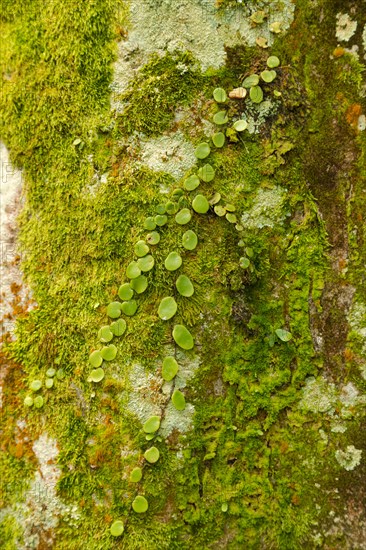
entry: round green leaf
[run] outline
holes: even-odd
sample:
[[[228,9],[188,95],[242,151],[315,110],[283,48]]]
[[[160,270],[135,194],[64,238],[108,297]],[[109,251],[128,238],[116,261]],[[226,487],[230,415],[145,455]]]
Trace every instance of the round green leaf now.
[[[236,211],[236,207],[232,204],[228,203],[230,204],[225,204],[225,209],[229,212],[234,212]]]
[[[110,327],[112,332],[115,336],[121,336],[125,333],[127,326],[126,322],[124,319],[120,319],[116,321],[112,323],[111,323]]]
[[[226,213],[226,208],[220,205],[215,205],[214,208],[214,212],[220,217],[224,216]]]
[[[241,120],[236,121],[233,125],[233,127],[236,131],[241,132],[245,130],[247,128],[248,124],[246,120],[241,119]]]
[[[61,368],[59,368],[56,372],[56,378],[60,380],[64,379],[66,375],[65,371]]]
[[[263,70],[265,71],[261,72],[261,77],[264,82],[269,83],[273,81],[276,78],[277,74],[275,70]]]
[[[182,237],[182,241],[183,247],[187,249],[188,250],[194,250],[198,244],[198,240],[197,236],[195,232],[191,230],[189,230],[184,233]]]
[[[178,411],[181,411],[185,409],[186,405],[186,403],[184,395],[180,390],[176,389],[174,391],[171,399],[174,406]]]
[[[41,408],[43,406],[44,402],[43,396],[39,395],[35,397],[33,402],[35,407],[37,408]]]
[[[226,217],[227,220],[231,223],[235,223],[237,222],[237,218],[235,214],[231,213],[227,213],[225,217]]]
[[[223,125],[227,123],[228,121],[228,119],[227,112],[223,110],[216,113],[215,114],[213,117],[213,122],[217,125]]]
[[[227,504],[226,502],[222,504],[221,508],[222,512],[227,512],[228,510],[228,502]]]
[[[129,481],[134,483],[138,483],[142,478],[142,469],[139,467],[135,467],[131,472],[129,477]]]
[[[257,86],[259,82],[259,76],[256,74],[252,74],[244,79],[242,86],[245,88],[250,88],[254,86]]]
[[[164,263],[166,268],[166,269],[170,271],[174,271],[178,269],[182,264],[182,259],[178,252],[174,251],[167,256]]]
[[[96,350],[91,353],[89,357],[89,362],[92,366],[96,368],[100,366],[102,364],[103,360],[101,353],[99,350]]]
[[[208,157],[211,151],[209,146],[208,143],[202,143],[198,145],[195,151],[195,156],[199,159],[204,159]]]
[[[186,190],[191,191],[195,189],[199,186],[200,182],[199,177],[198,179],[197,175],[192,175],[187,178],[186,178],[184,182],[184,186]]]
[[[281,97],[282,95],[282,93],[280,91],[276,90],[274,90],[273,93],[274,96],[277,97]]]
[[[133,510],[137,513],[144,513],[147,511],[148,507],[148,502],[144,496],[138,495],[134,500],[132,504],[132,506]]]
[[[190,210],[188,208],[184,208],[178,212],[175,217],[175,220],[177,224],[183,225],[187,224],[191,219],[192,215]]]
[[[185,275],[180,275],[177,280],[176,283],[176,287],[179,293],[180,294],[185,297],[191,297],[194,293],[194,288],[192,283],[189,278]]]
[[[194,341],[192,336],[191,334],[185,326],[179,324],[174,326],[173,333],[173,337],[178,346],[179,346],[183,349],[188,350],[192,349],[194,345]]]
[[[206,197],[204,195],[200,194],[193,199],[192,204],[193,209],[198,213],[203,214],[208,212],[210,206],[208,201]]]
[[[168,219],[166,215],[164,214],[162,215],[156,215],[154,219],[155,222],[157,226],[163,226],[167,223]]]
[[[53,367],[49,368],[46,372],[46,376],[50,377],[54,377],[56,373],[56,369],[55,369]]]
[[[42,381],[37,379],[34,379],[30,384],[30,389],[35,392],[36,391],[38,391],[42,386]]]
[[[157,205],[155,209],[156,213],[160,215],[161,215],[165,214],[166,210],[166,205],[161,203],[162,204]]]
[[[137,262],[135,261],[133,261],[129,263],[126,270],[126,274],[129,279],[133,279],[138,277],[141,273],[141,271]]]
[[[150,441],[153,439],[154,439],[155,435],[153,432],[152,434],[148,434],[145,436],[145,440]]]
[[[159,317],[163,320],[168,320],[172,318],[175,314],[177,310],[177,304],[174,298],[172,297],[166,297],[161,300],[158,310],[158,313]]]
[[[131,285],[134,291],[138,294],[139,294],[143,293],[146,289],[148,285],[148,281],[146,276],[142,275],[131,281]]]
[[[88,380],[96,383],[100,382],[104,377],[105,374],[103,369],[101,368],[96,368],[98,369],[93,369],[90,373]]]
[[[117,520],[113,522],[110,528],[110,532],[112,536],[117,537],[121,536],[123,534],[124,530],[124,525],[122,521],[118,520]]]
[[[136,300],[128,300],[130,301],[123,302],[121,306],[122,311],[125,315],[129,316],[133,316],[136,313],[137,309],[137,304]]]
[[[48,389],[52,388],[54,384],[54,379],[52,378],[46,378],[45,383],[45,387]]]
[[[260,86],[253,86],[250,90],[249,96],[253,103],[261,103],[263,99],[263,92]]]
[[[215,172],[213,168],[210,164],[206,164],[198,170],[198,177],[203,181],[207,183],[213,180],[215,175]]]
[[[151,245],[155,245],[159,243],[160,239],[160,235],[158,232],[154,231],[146,235],[146,241]]]
[[[181,187],[174,189],[174,191],[172,193],[172,197],[175,199],[179,199],[184,193],[183,189]]]
[[[179,368],[179,366],[175,358],[171,356],[166,356],[163,361],[162,372],[162,377],[165,381],[169,382],[170,381],[177,375]]]
[[[145,255],[149,252],[149,248],[145,241],[141,240],[135,244],[134,251],[136,256],[140,257],[147,256]]]
[[[30,407],[32,406],[34,402],[32,397],[30,396],[26,396],[23,402],[25,406]]]
[[[111,344],[108,346],[104,346],[101,351],[102,358],[107,361],[111,361],[114,360],[117,354],[117,349],[115,345]]]
[[[143,258],[141,258],[137,261],[139,269],[143,272],[146,272],[151,270],[154,266],[154,259],[152,255],[148,255]]]
[[[212,136],[213,145],[214,143],[215,147],[220,148],[225,144],[225,137],[224,133],[220,132],[216,133]]]
[[[221,194],[217,192],[213,194],[213,196],[209,201],[210,205],[214,205],[218,203],[221,199]]]
[[[111,318],[118,318],[121,314],[121,303],[116,301],[115,302],[111,302],[107,307],[107,315]]]
[[[155,447],[152,447],[147,450],[146,450],[144,454],[144,458],[150,463],[155,463],[158,461],[160,454],[159,450]]]
[[[169,201],[166,205],[166,212],[170,215],[172,215],[176,213],[178,209],[178,205],[176,202]]]
[[[224,103],[226,101],[227,97],[226,91],[222,88],[216,88],[213,93],[213,96],[216,102],[220,103]]]
[[[143,431],[146,433],[153,433],[157,431],[159,429],[160,425],[160,417],[158,416],[152,416],[144,423],[143,427]]]
[[[113,338],[113,333],[110,327],[111,326],[106,325],[106,326],[101,327],[99,331],[98,332],[98,338],[102,343],[106,343],[110,342]]]
[[[149,217],[145,219],[144,224],[144,228],[150,231],[154,230],[156,228],[156,224],[154,219],[153,217]]]
[[[250,260],[246,257],[241,257],[239,260],[239,264],[241,268],[245,269],[249,267],[250,263]]]
[[[131,283],[125,283],[121,285],[118,292],[118,295],[121,300],[129,300],[132,298],[133,294],[133,290],[130,284]]]
[[[273,69],[279,66],[280,65],[280,61],[278,57],[276,56],[269,56],[267,60],[267,66],[272,69]]]
[[[275,332],[281,341],[286,342],[290,341],[292,338],[292,334],[288,331],[284,329],[276,329]]]

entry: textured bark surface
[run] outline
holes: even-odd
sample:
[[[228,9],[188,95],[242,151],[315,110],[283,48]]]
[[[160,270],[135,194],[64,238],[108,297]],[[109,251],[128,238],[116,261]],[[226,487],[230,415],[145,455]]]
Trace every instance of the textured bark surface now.
[[[365,262],[366,120],[365,115],[366,3],[328,0],[158,0],[30,1],[4,1],[0,24],[3,37],[1,113],[2,165],[2,310],[4,325],[1,352],[1,482],[0,541],[4,550],[31,549],[273,549],[321,548],[363,550],[366,546],[365,493],[366,317]],[[21,184],[23,198],[14,204],[9,183]],[[183,274],[190,279],[194,292],[184,292],[176,280]],[[258,83],[247,84],[249,76],[258,74]],[[270,67],[272,56],[278,57],[278,66]]]

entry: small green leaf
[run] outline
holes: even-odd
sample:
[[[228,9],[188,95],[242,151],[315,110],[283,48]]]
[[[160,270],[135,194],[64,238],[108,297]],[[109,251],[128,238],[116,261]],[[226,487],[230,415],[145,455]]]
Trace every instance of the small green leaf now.
[[[118,318],[121,314],[121,303],[116,301],[115,302],[111,302],[107,307],[107,311],[106,311],[108,316],[113,319]]]
[[[135,244],[134,251],[136,256],[140,257],[144,257],[149,252],[149,248],[145,241],[144,240],[140,240]]]
[[[223,206],[219,205],[215,205],[217,206],[214,206],[214,210],[215,214],[221,217],[225,216],[226,212],[226,210]]]
[[[42,396],[41,395],[37,395],[34,399],[33,403],[36,408],[41,408],[43,406],[44,402],[44,400]]]
[[[175,217],[175,221],[179,224],[182,225],[188,224],[191,219],[192,215],[190,210],[188,208],[184,208],[178,212]]]
[[[288,331],[284,329],[276,329],[275,332],[278,337],[281,341],[286,342],[290,341],[292,338],[292,334]]]
[[[146,241],[151,245],[155,245],[159,243],[160,241],[160,234],[156,231],[154,231],[146,235]]]
[[[261,103],[263,99],[263,92],[260,86],[255,86],[251,87],[249,95],[253,103]]]
[[[259,81],[259,77],[257,74],[253,74],[245,78],[242,84],[244,88],[250,88],[258,85]]]
[[[194,198],[192,202],[192,206],[195,211],[196,212],[202,214],[207,213],[210,207],[209,203],[207,199],[204,195],[200,194]]]
[[[154,230],[156,228],[156,224],[154,219],[153,217],[149,217],[145,219],[144,224],[144,228],[150,231]]]
[[[227,203],[226,205],[225,203],[225,209],[229,212],[234,212],[236,211],[236,207],[232,204],[231,203]]]
[[[65,371],[61,368],[59,368],[56,372],[56,378],[60,380],[64,379],[66,375]]]
[[[178,211],[178,204],[175,202],[170,201],[166,203],[166,211],[169,215],[173,215],[174,214]]]
[[[158,310],[158,313],[159,317],[163,320],[168,320],[172,318],[175,314],[177,310],[177,304],[174,298],[172,297],[166,297],[161,300]]]
[[[171,356],[166,356],[163,361],[162,372],[162,378],[166,381],[170,381],[177,375],[179,368],[179,366],[175,358]]]
[[[124,525],[122,521],[118,520],[117,520],[113,522],[110,528],[110,532],[112,536],[117,537],[121,536],[123,534],[124,530]]]
[[[280,21],[275,21],[271,23],[269,27],[270,32],[277,34],[281,33],[282,31],[282,22]]]
[[[136,293],[139,294],[143,293],[146,289],[148,285],[148,281],[146,276],[142,275],[141,275],[135,279],[134,278],[131,282],[131,286]]]
[[[132,298],[133,294],[133,290],[131,287],[130,283],[125,283],[121,285],[118,291],[118,295],[121,300],[129,300]]]
[[[178,252],[174,251],[169,254],[166,259],[164,263],[167,270],[172,271],[174,271],[178,269],[182,264],[182,259]]]
[[[227,512],[228,508],[228,502],[227,504],[226,502],[222,504],[221,508],[222,512]]]
[[[174,326],[173,333],[173,337],[178,346],[179,346],[183,349],[188,350],[192,349],[194,346],[194,342],[193,338],[191,334],[185,326],[179,324]]]
[[[206,164],[198,170],[198,177],[203,181],[207,183],[213,180],[215,175],[215,172],[213,168],[210,164]]]
[[[49,368],[46,372],[46,376],[49,377],[54,377],[56,373],[56,369],[55,369],[53,367]]]
[[[239,260],[239,266],[244,269],[248,268],[250,264],[250,260],[246,257],[241,257]]]
[[[111,361],[114,360],[117,354],[117,349],[115,345],[111,344],[108,346],[104,346],[101,351],[102,358],[107,361]]]
[[[136,300],[128,300],[130,301],[123,302],[121,306],[121,309],[124,314],[128,316],[132,316],[136,313],[137,309],[137,304]]]
[[[154,219],[156,225],[160,227],[165,225],[167,223],[168,219],[166,215],[165,214],[163,215],[156,215]]]
[[[35,392],[39,390],[42,386],[42,381],[37,379],[34,379],[30,384],[30,389]]]
[[[231,213],[227,213],[225,217],[226,217],[227,220],[231,223],[235,223],[237,222],[237,218],[235,214]]]
[[[113,338],[113,333],[111,330],[110,326],[106,325],[106,326],[101,327],[99,331],[98,332],[98,338],[102,343],[106,343],[110,342]]]
[[[187,178],[186,178],[184,182],[184,186],[186,190],[191,191],[195,189],[200,185],[200,181],[197,175],[192,175]]]
[[[213,96],[216,102],[220,103],[224,103],[226,101],[227,97],[226,91],[222,88],[216,88],[213,93]]]
[[[145,451],[144,456],[145,459],[150,463],[155,463],[158,461],[160,454],[159,450],[155,447],[154,446]]]
[[[174,391],[171,399],[174,406],[178,411],[181,411],[185,409],[186,405],[186,403],[184,395],[180,390],[176,389]]]
[[[137,263],[139,268],[142,272],[146,272],[151,270],[154,266],[154,259],[152,255],[148,255],[146,256],[138,259]]]
[[[161,203],[156,206],[155,210],[157,214],[162,215],[166,213],[166,205]]]
[[[182,239],[182,243],[184,248],[191,251],[195,249],[198,243],[198,239],[196,234],[193,230],[188,230],[183,234]]]
[[[198,159],[202,160],[208,157],[211,151],[209,146],[208,143],[202,143],[198,145],[195,151],[195,155]]]
[[[98,383],[104,378],[105,374],[103,369],[101,368],[96,368],[98,369],[93,369],[90,374],[88,380],[89,381],[93,382]]]
[[[125,333],[127,326],[126,321],[123,319],[119,319],[116,321],[111,323],[110,327],[112,332],[115,336],[121,336]]]
[[[132,504],[132,506],[133,510],[137,513],[144,513],[147,511],[148,507],[148,502],[144,496],[138,495],[134,500]]]
[[[212,141],[216,148],[221,148],[224,146],[225,142],[225,137],[224,133],[220,132],[216,132],[212,137]]]
[[[29,407],[33,406],[33,404],[34,402],[32,397],[30,396],[26,396],[23,402],[25,406]]]
[[[276,78],[277,74],[275,70],[263,70],[265,71],[261,72],[261,77],[264,82],[269,83],[273,81]]]
[[[142,469],[139,467],[135,467],[131,472],[129,477],[129,481],[134,483],[138,483],[142,478]]]
[[[54,379],[52,378],[46,378],[45,382],[45,386],[47,389],[51,389],[53,387],[54,383]]]
[[[241,120],[236,121],[233,125],[233,127],[236,131],[241,132],[245,130],[247,128],[248,124],[246,120],[241,119]]]
[[[176,287],[179,293],[180,294],[185,297],[191,297],[194,293],[194,288],[192,283],[189,278],[185,275],[180,275],[177,280],[176,283]]]
[[[89,357],[89,362],[91,365],[92,366],[96,368],[100,366],[102,364],[103,360],[101,353],[99,350],[96,350],[91,353]]]
[[[227,123],[228,121],[228,119],[227,112],[223,110],[218,112],[213,116],[213,120],[214,124],[219,125],[223,125]]]
[[[253,23],[257,25],[263,24],[264,20],[268,17],[267,16],[266,12],[262,10],[258,10],[251,15],[250,18]]]
[[[273,69],[279,66],[280,65],[280,61],[278,57],[276,56],[269,56],[267,60],[267,66],[272,69]]]
[[[141,271],[137,262],[135,261],[133,261],[129,263],[126,270],[126,274],[129,279],[132,279],[138,277],[141,273]]]
[[[158,431],[158,430],[160,426],[160,417],[158,416],[152,416],[144,423],[143,427],[143,431],[148,434],[154,433],[154,432]]]
[[[221,194],[217,192],[213,195],[213,196],[209,201],[210,205],[216,205],[221,199]]]

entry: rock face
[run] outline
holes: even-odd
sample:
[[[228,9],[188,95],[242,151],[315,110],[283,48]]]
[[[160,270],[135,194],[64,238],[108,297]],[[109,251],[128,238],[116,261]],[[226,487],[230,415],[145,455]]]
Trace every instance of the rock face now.
[[[101,0],[89,4],[30,1],[26,11],[20,0],[6,1],[0,27],[6,39],[2,61],[1,144],[2,314],[4,325],[1,353],[2,425],[0,539],[5,549],[79,548],[98,549],[284,549],[307,548],[366,549],[365,494],[366,313],[365,266],[365,84],[364,73],[366,14],[361,2],[320,1],[152,0],[139,1]]]

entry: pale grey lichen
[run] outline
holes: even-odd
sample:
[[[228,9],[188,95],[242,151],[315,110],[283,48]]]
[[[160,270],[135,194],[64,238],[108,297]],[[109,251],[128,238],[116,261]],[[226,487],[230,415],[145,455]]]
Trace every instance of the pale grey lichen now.
[[[366,24],[365,24],[362,35],[362,43],[364,51],[364,57],[366,60]]]
[[[337,450],[335,453],[335,457],[337,461],[342,467],[348,471],[350,471],[360,464],[362,454],[362,450],[357,449],[352,445],[348,445],[345,451],[341,450]]]
[[[310,377],[306,380],[306,384],[303,390],[303,395],[299,404],[300,408],[316,413],[324,413],[333,414],[335,410],[335,406],[337,401],[337,391],[335,385],[326,381],[324,378],[315,379],[314,377]]]
[[[357,27],[357,21],[352,20],[348,14],[337,13],[336,18],[336,36],[339,41],[345,41],[345,42],[349,41],[351,37],[355,34]]]
[[[182,132],[178,131],[173,133],[164,135],[157,138],[146,139],[142,138],[140,141],[141,153],[141,164],[145,165],[154,171],[160,171],[168,173],[176,179],[180,179],[185,173],[189,169],[196,164],[197,160],[194,153],[195,149],[191,142],[186,139]]]
[[[286,215],[284,211],[284,203],[287,194],[287,190],[278,186],[272,189],[267,189],[259,188],[254,198],[252,207],[242,215],[242,225],[250,229],[257,229],[265,227],[273,227],[284,220]]]
[[[277,113],[280,106],[280,102],[271,99],[267,99],[258,104],[250,102],[246,104],[245,114],[242,118],[246,120],[248,124],[247,129],[248,133],[253,134],[258,133],[263,125],[267,122],[268,118],[273,116]]]
[[[350,326],[353,331],[357,334],[360,339],[362,344],[361,351],[362,356],[366,359],[366,305],[361,302],[354,301],[352,306],[347,317]],[[366,364],[362,364],[360,368],[361,373],[362,377],[366,380]]]

